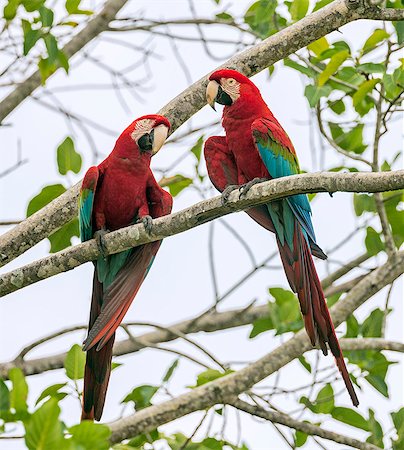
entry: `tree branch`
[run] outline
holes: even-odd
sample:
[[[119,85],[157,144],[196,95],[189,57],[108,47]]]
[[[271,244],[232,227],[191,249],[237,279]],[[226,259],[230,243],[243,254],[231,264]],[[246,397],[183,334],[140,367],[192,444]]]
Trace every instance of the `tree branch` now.
[[[243,210],[252,206],[267,203],[291,195],[314,192],[369,192],[395,190],[404,188],[404,170],[391,172],[369,173],[335,173],[329,172],[310,174],[303,174],[275,179],[253,186],[246,196],[240,199],[238,190],[230,195],[227,204],[222,206],[221,195],[201,202],[176,213],[167,216],[154,219],[152,232],[148,234],[143,225],[139,224],[120,229],[106,235],[104,239],[106,254],[112,254],[147,243],[153,242],[183,232],[232,212]],[[63,272],[70,270],[86,262],[97,259],[100,255],[96,241],[92,239],[84,243],[71,247],[0,276],[0,297],[34,283]]]
[[[132,415],[109,424],[112,434],[110,439],[111,443],[116,443],[139,434],[147,432],[159,426],[196,411],[205,409],[217,404],[231,403],[237,400],[237,396],[290,362],[312,348],[305,331],[301,330],[291,339],[260,359],[246,367],[236,372],[194,389],[166,402],[146,408]],[[404,250],[397,253],[395,262],[388,260],[385,264],[372,272],[364,278],[347,294],[345,298],[333,306],[330,310],[335,327],[339,326],[344,321],[360,306],[382,288],[390,284],[404,272]]]
[[[158,326],[158,330],[139,336],[137,343],[129,339],[116,342],[114,346],[114,356],[120,356],[137,352],[148,347],[144,342],[156,344],[169,342],[183,336],[194,333],[205,332],[214,332],[252,324],[257,319],[265,317],[268,313],[267,305],[255,306],[250,305],[245,308],[223,312],[212,311],[208,314],[204,313],[200,316],[168,326]],[[65,334],[87,328],[84,324],[63,329],[39,339],[24,348],[14,360],[0,364],[0,378],[7,379],[9,370],[14,367],[18,367],[28,376],[62,368],[67,354],[65,353],[29,360],[24,359],[25,355],[34,348],[50,340]],[[358,283],[359,277],[345,283],[325,288],[322,281],[325,297],[342,292],[346,292]],[[143,322],[142,325],[150,326]]]
[[[107,30],[110,22],[115,19],[116,15],[119,11],[127,2],[127,0],[107,0],[102,10],[94,18],[89,21],[85,27],[79,32],[61,49],[69,60],[70,58],[101,33]],[[32,74],[26,80],[18,84],[16,88],[5,98],[0,103],[0,123],[21,103],[36,89],[40,87],[42,79],[38,69]]]
[[[263,70],[316,40],[348,23],[361,18],[365,19],[386,20],[404,20],[404,10],[379,8],[374,6],[363,6],[359,0],[336,0],[263,41],[236,55],[219,67],[229,67],[239,70],[249,77]],[[9,262],[52,233],[76,216],[77,212],[77,198],[79,189],[76,185],[44,208],[10,231],[0,237],[0,267]],[[168,117],[172,125],[171,133],[175,130],[206,104],[205,95],[207,76],[206,76],[189,87],[158,112]],[[40,84],[36,79],[33,86],[28,79],[0,103],[0,121],[6,117],[16,106]],[[124,1],[109,0],[108,4],[124,4]],[[89,41],[85,39],[80,48]]]
[[[355,448],[363,450],[381,450],[380,448],[372,444],[360,441],[345,435],[326,430],[320,427],[307,422],[303,422],[295,419],[288,415],[277,411],[269,410],[248,403],[241,400],[237,400],[229,403],[230,405],[240,410],[269,421],[273,423],[277,423],[303,432],[309,435],[313,435]]]

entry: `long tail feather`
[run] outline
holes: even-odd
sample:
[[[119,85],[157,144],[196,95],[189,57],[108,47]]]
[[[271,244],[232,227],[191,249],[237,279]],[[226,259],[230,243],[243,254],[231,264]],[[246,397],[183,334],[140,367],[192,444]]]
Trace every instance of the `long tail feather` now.
[[[81,420],[100,420],[105,400],[111,370],[112,352],[115,336],[113,335],[102,349],[98,351],[94,348],[87,350],[84,380],[84,385]],[[89,326],[91,328],[100,313],[103,299],[103,290],[102,285],[98,280],[97,275],[95,270],[93,282],[93,288]]]
[[[337,366],[341,374],[354,406],[358,406],[359,402],[349,375],[328,309],[320,282],[315,267],[308,244],[298,223],[295,223],[295,228],[293,245],[294,249],[290,249],[286,242],[283,246],[278,239],[278,245],[282,261],[288,281],[292,289],[298,296],[306,330],[313,346],[318,342],[324,354],[327,355],[327,342],[336,362]]]

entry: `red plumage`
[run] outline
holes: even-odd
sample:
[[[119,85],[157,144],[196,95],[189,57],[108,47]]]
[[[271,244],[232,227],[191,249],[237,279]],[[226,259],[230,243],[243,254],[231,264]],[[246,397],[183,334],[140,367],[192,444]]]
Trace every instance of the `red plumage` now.
[[[213,105],[215,100],[225,105],[222,123],[226,133],[225,137],[212,136],[206,142],[204,151],[209,176],[218,191],[223,191],[230,185],[241,185],[258,178],[270,178],[298,173],[298,163],[294,147],[288,136],[265,103],[257,87],[245,76],[233,70],[223,69],[215,72],[210,76],[207,91],[208,102]],[[246,211],[255,221],[268,230],[276,233],[281,258],[288,281],[292,289],[298,296],[306,330],[313,345],[318,342],[324,354],[328,354],[326,344],[328,343],[354,405],[359,403],[347,370],[311,254],[315,255],[323,259],[327,258],[315,241],[310,228],[305,221],[309,216],[310,206],[300,217],[297,205],[291,205],[292,200],[285,199],[265,205],[252,208]],[[267,142],[272,142],[273,148],[259,149],[257,142],[259,135]],[[287,234],[288,226],[293,228],[293,241],[288,243]],[[287,167],[297,171],[279,173]],[[277,217],[277,225],[273,221],[273,217]],[[275,175],[271,176],[268,166]],[[264,149],[269,153],[263,154]],[[281,236],[280,231],[286,233]]]
[[[80,202],[80,225],[82,240],[90,239],[96,231],[105,230],[112,231],[135,223],[149,217],[154,218],[169,214],[172,208],[172,196],[158,185],[150,169],[150,164],[152,153],[159,150],[167,134],[170,124],[165,117],[154,115],[140,117],[135,121],[120,135],[111,154],[100,165],[89,169],[83,181]],[[89,333],[83,347],[87,352],[84,382],[82,419],[100,420],[103,408],[111,370],[112,350],[116,331],[140,287],[162,242],[159,241],[143,245],[123,253],[100,258],[95,263],[92,298],[89,325]]]

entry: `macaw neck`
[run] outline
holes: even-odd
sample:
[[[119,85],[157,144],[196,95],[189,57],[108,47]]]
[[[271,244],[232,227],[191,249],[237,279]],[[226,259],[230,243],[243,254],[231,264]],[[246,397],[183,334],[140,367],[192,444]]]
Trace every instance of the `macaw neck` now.
[[[141,152],[133,142],[126,142],[118,141],[115,145],[113,150],[111,153],[102,164],[103,166],[113,168],[122,171],[130,173],[133,175],[145,175],[149,172],[150,168],[151,157],[150,153]]]
[[[271,112],[259,93],[244,93],[230,106],[226,106],[223,111],[223,125],[226,129],[226,125],[228,125],[237,122],[243,122],[243,124],[251,125],[254,120],[263,117],[273,117]]]

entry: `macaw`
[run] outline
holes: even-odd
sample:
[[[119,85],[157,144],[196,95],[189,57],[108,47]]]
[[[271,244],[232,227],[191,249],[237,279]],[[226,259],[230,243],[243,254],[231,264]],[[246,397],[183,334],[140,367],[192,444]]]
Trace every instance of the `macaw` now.
[[[240,187],[240,195],[245,195],[253,184],[264,180],[296,174],[300,172],[297,156],[291,140],[265,103],[258,89],[252,81],[237,71],[228,69],[220,69],[210,75],[206,93],[207,102],[214,108],[215,102],[224,105],[222,121],[226,136],[211,136],[205,143],[204,152],[208,173],[213,185],[221,192],[224,204],[232,190]],[[306,330],[313,346],[318,342],[324,354],[327,354],[327,342],[334,357],[352,401],[356,407],[359,403],[347,370],[312,257],[313,254],[321,259],[328,258],[317,244],[311,218],[311,210],[307,195],[300,194],[251,208],[246,211],[255,221],[268,230],[275,233],[282,262],[290,287],[298,296]]]
[[[82,410],[82,420],[100,420],[102,413],[111,370],[112,350],[116,331],[146,276],[162,241],[157,241],[115,254],[104,256],[103,236],[107,231],[111,231],[137,223],[142,222],[149,233],[152,228],[152,218],[170,214],[172,207],[172,196],[158,185],[150,168],[151,157],[159,151],[168,135],[170,124],[167,118],[157,115],[147,115],[139,118],[130,124],[119,137],[112,152],[104,161],[88,170],[83,180],[79,200],[79,218],[81,241],[85,241],[96,237],[102,255],[95,263],[88,336],[83,344],[83,350],[87,352],[86,357]]]

